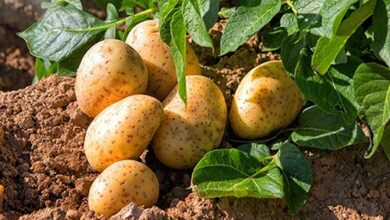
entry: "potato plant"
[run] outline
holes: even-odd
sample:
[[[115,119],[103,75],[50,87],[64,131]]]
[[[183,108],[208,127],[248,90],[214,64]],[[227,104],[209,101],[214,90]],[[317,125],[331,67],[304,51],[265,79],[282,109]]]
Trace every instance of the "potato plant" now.
[[[137,159],[149,143],[160,162],[174,169],[193,169],[192,188],[199,195],[209,198],[229,196],[238,197],[283,198],[292,213],[297,213],[306,200],[312,183],[312,171],[300,148],[336,150],[358,143],[367,143],[368,149],[365,158],[370,158],[380,146],[390,160],[390,68],[390,0],[284,0],[242,0],[233,8],[219,8],[219,1],[191,0],[125,0],[121,1],[95,0],[100,5],[106,7],[107,17],[105,22],[84,11],[79,0],[54,0],[43,5],[47,10],[42,19],[18,35],[26,41],[32,55],[36,57],[36,81],[51,74],[73,75],[77,72],[76,93],[81,109],[90,116],[98,115],[89,128],[85,144],[87,157],[93,168],[103,172],[91,187],[89,206],[98,213],[109,216],[131,201],[141,205],[153,206],[158,196],[158,185],[153,173],[143,164],[125,159]],[[217,56],[229,56],[255,34],[260,36],[264,51],[273,51],[280,54],[282,60],[265,63],[248,72],[236,91],[231,109],[227,109],[222,93],[213,82],[200,74],[199,62],[186,39],[188,35],[198,46],[207,47]],[[207,31],[219,19],[228,19],[219,45],[214,45]],[[362,132],[361,125],[368,125],[368,138]],[[140,174],[137,178],[127,171],[130,167]],[[234,148],[212,149],[223,146],[228,141]],[[120,197],[121,203],[112,204],[107,201]],[[143,134],[129,143],[128,136]],[[138,182],[143,180],[149,183],[140,188]],[[126,181],[125,186],[118,185],[117,180]],[[137,93],[146,93],[154,98]],[[134,7],[142,11],[135,13]],[[164,101],[162,106],[157,99]]]

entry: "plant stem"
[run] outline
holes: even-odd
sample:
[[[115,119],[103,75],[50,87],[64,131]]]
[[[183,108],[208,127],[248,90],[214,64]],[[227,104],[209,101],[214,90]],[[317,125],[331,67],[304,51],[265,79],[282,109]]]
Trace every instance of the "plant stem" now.
[[[293,4],[292,0],[286,0],[287,5],[289,6],[294,13],[295,14],[299,13],[297,11],[297,10]]]
[[[123,18],[114,22],[107,23],[102,25],[94,26],[89,28],[83,29],[66,29],[66,31],[73,32],[80,32],[93,31],[97,31],[106,30],[114,26],[117,26],[121,25],[126,22],[126,20],[130,18],[131,17],[136,18],[150,14],[156,12],[157,9],[155,8],[151,8],[134,15]]]

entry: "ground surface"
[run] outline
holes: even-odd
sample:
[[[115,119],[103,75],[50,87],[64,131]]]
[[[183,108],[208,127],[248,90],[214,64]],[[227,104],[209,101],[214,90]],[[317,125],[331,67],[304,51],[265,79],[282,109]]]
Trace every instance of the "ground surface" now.
[[[90,185],[97,174],[91,169],[86,161],[82,148],[85,131],[91,120],[78,109],[74,91],[74,79],[68,78],[51,77],[36,85],[19,91],[0,93],[0,184],[6,186],[4,204],[0,212],[0,219],[81,219],[99,218],[87,208],[86,197]],[[176,219],[390,219],[390,167],[382,152],[378,152],[371,160],[362,159],[365,146],[353,146],[337,152],[315,151],[305,151],[313,170],[314,176],[313,186],[307,203],[296,217],[290,215],[285,204],[278,200],[235,199],[231,198],[212,200],[199,198],[189,190],[191,170],[177,171],[166,168],[155,159],[152,152],[146,151],[140,159],[156,172],[160,182],[161,194],[157,207],[142,209],[132,204],[122,210],[114,219],[155,219],[168,217]],[[278,59],[277,55],[266,53],[260,53],[261,47],[258,37],[254,37],[234,54],[221,58],[214,57],[206,50],[195,48],[203,65],[203,74],[211,77],[224,90],[228,104],[234,91],[244,73],[265,60]],[[15,31],[21,31],[27,23],[16,23],[11,20],[0,20],[0,90],[13,90],[25,87],[30,84],[33,72],[33,60],[28,54],[23,42],[15,37]],[[29,6],[17,6],[19,1],[6,0],[0,2],[0,13],[7,7],[31,15],[31,23],[34,17],[33,8],[29,11]],[[218,42],[224,22],[215,25],[211,33],[214,40]],[[230,145],[225,142],[224,146]]]

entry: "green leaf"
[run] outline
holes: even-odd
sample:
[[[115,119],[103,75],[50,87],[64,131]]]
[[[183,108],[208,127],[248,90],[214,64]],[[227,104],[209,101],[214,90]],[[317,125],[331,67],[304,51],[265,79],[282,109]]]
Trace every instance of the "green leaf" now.
[[[135,8],[133,7],[138,6],[144,9],[147,9],[151,7],[152,1],[150,0],[122,0],[120,11],[122,11],[129,8]]]
[[[42,9],[46,9],[58,6],[65,6],[69,4],[73,5],[74,6],[78,9],[81,10],[83,9],[82,4],[80,0],[53,0],[50,2],[43,2],[41,3],[41,7]]]
[[[293,34],[299,30],[297,18],[295,14],[293,13],[285,13],[281,18],[280,22],[280,26],[286,28],[287,33],[288,35],[292,35]]]
[[[190,35],[194,41],[194,42],[203,47],[208,47],[214,49],[213,43],[211,38],[209,35],[201,14],[200,13],[200,9],[197,0],[183,0],[183,12],[184,20],[186,25],[187,31]]]
[[[372,49],[384,60],[388,67],[390,67],[390,0],[377,0],[377,4],[374,12],[373,19],[374,40],[372,45]]]
[[[106,14],[107,12],[106,23],[108,23],[113,22],[117,20],[118,20],[118,12],[116,8],[113,4],[109,3],[107,5]],[[115,39],[116,37],[116,28],[117,27],[113,26],[110,28],[105,32],[104,39]]]
[[[305,46],[305,44],[304,39],[300,38],[299,34],[297,32],[295,35],[286,37],[282,43],[281,48],[281,56],[283,64],[286,70],[292,75],[294,74],[297,65],[299,61],[300,57],[299,55],[301,51]]]
[[[94,0],[94,1],[97,5],[103,9],[107,9],[106,8],[109,3],[113,4],[116,8],[120,8],[122,4],[122,2],[123,0]],[[124,0],[125,1],[127,0]]]
[[[246,153],[259,160],[262,164],[267,165],[266,161],[270,154],[269,148],[265,145],[264,144],[251,143],[249,144],[240,145],[238,148],[238,149]]]
[[[54,74],[57,72],[57,67],[58,63],[56,62],[51,63],[51,62],[47,60],[43,61],[41,59],[37,58],[36,57],[35,64],[35,76],[34,76],[32,84],[36,84],[36,83],[44,78]]]
[[[218,19],[219,1],[215,0],[195,0],[197,1],[200,8],[200,13],[203,19],[206,26],[207,31],[208,30],[216,23]]]
[[[120,40],[125,41],[126,41],[125,34],[123,31],[117,31],[118,36]]]
[[[305,109],[301,114],[299,120],[299,128],[291,134],[292,140],[298,145],[320,149],[337,150],[353,144],[366,141],[365,137],[361,130],[356,122],[352,124],[346,124],[341,117],[321,111],[317,106],[312,106]]]
[[[170,25],[174,14],[177,10],[181,10],[181,8],[179,4],[179,0],[166,1],[162,0],[157,0],[159,10],[160,30],[160,35],[163,41],[169,45],[171,38]]]
[[[269,198],[283,198],[283,178],[278,168],[264,169],[261,162],[248,154],[236,149],[219,149],[207,153],[199,162],[194,169],[192,177],[192,189],[202,197],[212,198],[229,196],[240,197]]]
[[[106,31],[104,35],[104,39],[116,39],[116,28],[114,27],[109,28],[107,31]]]
[[[171,41],[169,44],[170,52],[173,58],[174,63],[177,77],[178,85],[178,91],[180,96],[184,103],[187,103],[186,86],[186,77],[185,79],[186,74],[185,69],[186,71],[186,29],[184,19],[182,14],[179,9],[172,17],[170,30],[171,34]]]
[[[296,0],[295,2],[294,0],[294,5],[298,12],[298,13],[303,14],[319,14],[322,7],[324,4],[325,0],[314,0],[316,1],[310,0]]]
[[[328,38],[332,38],[333,36],[336,32],[344,16],[348,10],[357,0],[325,0],[324,4],[320,11],[320,15],[322,16],[322,27],[318,28],[317,31],[321,33]]]
[[[104,31],[109,28],[92,28],[105,23],[89,14],[78,9],[74,6],[70,4],[64,7],[57,6],[49,9],[45,14],[42,20],[34,24],[24,31],[18,34],[26,41],[31,54],[36,57],[54,61],[61,61],[71,56],[75,53],[80,53],[80,50],[85,51],[85,47],[92,45],[98,41],[102,36]]]
[[[370,45],[369,46],[370,43],[365,33],[365,32],[364,28],[360,27],[359,27],[356,32],[352,35],[345,46],[345,49],[350,55],[355,56],[361,58],[365,56],[368,49]]]
[[[349,38],[356,30],[366,19],[372,15],[375,5],[375,1],[373,0],[365,4],[355,11],[351,13],[349,17],[343,21],[338,30],[336,34],[331,37],[330,39],[326,37],[321,37],[317,43],[312,60],[312,65],[315,70],[321,74],[325,74],[335,59],[346,43]]]
[[[221,39],[221,50],[220,55],[223,55],[229,52],[234,51],[241,45],[247,41],[251,37],[264,26],[271,21],[272,18],[279,12],[281,5],[280,0],[263,0],[256,2],[256,4],[243,4],[239,6],[233,15],[230,19],[225,29]]]
[[[284,198],[290,210],[294,214],[296,214],[301,206],[306,202],[312,183],[312,172],[309,164],[305,157],[299,150],[296,146],[290,143],[284,143],[281,147],[278,153],[276,162],[282,171],[284,178],[284,191],[285,195]]]
[[[283,28],[279,28],[274,28],[261,36],[263,45],[265,47],[261,50],[265,52],[268,51],[273,51],[278,50],[281,46],[284,39],[287,35],[286,30]]]
[[[353,89],[352,76],[359,64],[351,59],[349,63],[345,64],[336,65],[330,68],[326,75],[320,76],[313,71],[310,65],[311,56],[305,49],[301,54],[299,63],[295,71],[295,78],[297,83],[305,97],[307,99],[315,103],[324,111],[339,116],[349,124],[354,123],[357,116],[357,104],[355,98]]]
[[[366,64],[361,64],[356,71],[353,80],[356,99],[362,108],[361,110],[365,117],[364,118],[369,125],[373,133],[373,146],[365,157],[369,158],[373,155],[381,142],[386,124],[390,121],[390,70],[376,63],[368,63]]]
[[[186,28],[182,10],[182,1],[178,0],[166,1],[162,0],[158,0],[159,13],[160,23],[160,35],[163,41],[168,44],[175,66],[178,84],[178,91],[180,96],[184,103],[187,102],[185,73],[186,65]]]
[[[119,16],[118,13],[117,9],[116,8],[113,4],[109,3],[108,5],[107,3],[106,14],[107,12],[106,23],[112,22],[117,20]]]
[[[389,161],[390,159],[390,125],[386,125],[388,126],[384,129],[383,136],[381,141],[381,145]]]
[[[218,13],[218,16],[222,18],[226,18],[225,19],[229,18],[235,13],[236,7],[229,8],[223,7],[222,7]]]
[[[38,81],[39,80],[46,76],[47,74],[47,72],[44,64],[42,60],[40,59],[36,59],[35,62],[35,68],[34,66],[36,76],[38,77]]]

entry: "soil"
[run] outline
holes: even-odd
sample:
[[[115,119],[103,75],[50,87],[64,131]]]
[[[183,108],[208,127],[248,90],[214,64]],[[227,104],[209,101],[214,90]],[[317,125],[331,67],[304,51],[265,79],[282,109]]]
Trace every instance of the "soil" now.
[[[97,174],[88,164],[83,153],[83,143],[86,129],[92,119],[83,114],[78,107],[74,92],[74,78],[50,77],[37,84],[17,91],[0,93],[0,185],[5,186],[4,197],[0,194],[0,219],[102,219],[88,209],[86,198],[91,184]],[[370,160],[362,159],[366,146],[357,145],[335,152],[304,150],[313,170],[313,185],[307,202],[296,217],[289,214],[286,204],[280,200],[236,199],[232,198],[212,199],[200,198],[189,190],[191,175],[191,170],[179,171],[162,166],[149,150],[145,151],[140,160],[148,165],[157,174],[160,184],[160,198],[156,207],[146,209],[130,203],[111,219],[298,219],[390,219],[390,166],[383,153],[379,152]],[[258,36],[255,36],[235,53],[220,58],[213,56],[209,50],[194,46],[202,65],[203,74],[212,78],[223,90],[228,104],[241,78],[253,67],[268,60],[280,59],[276,53],[261,53],[262,46]],[[30,84],[33,72],[33,60],[28,54],[23,42],[15,37],[14,33],[23,29],[25,24],[12,25],[12,22],[4,23],[0,20],[0,90],[13,90],[25,87]],[[218,42],[226,22],[222,21],[212,28],[211,33],[214,41]],[[3,4],[20,2],[15,0],[0,1],[0,12]],[[18,11],[24,11],[26,7],[19,7]],[[226,141],[223,146],[231,146]],[[35,14],[30,12],[33,21]]]

